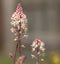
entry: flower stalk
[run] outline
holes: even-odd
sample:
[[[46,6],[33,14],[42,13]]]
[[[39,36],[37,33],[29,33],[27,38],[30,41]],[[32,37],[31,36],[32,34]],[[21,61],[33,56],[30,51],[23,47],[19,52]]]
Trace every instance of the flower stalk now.
[[[32,56],[31,54],[32,58],[35,58],[36,62],[36,64],[40,64],[40,56],[44,53],[45,49],[44,46],[45,46],[44,42],[43,42],[39,39],[38,38],[34,40],[31,46],[32,48]]]
[[[27,20],[26,16],[23,12],[23,10],[20,3],[17,5],[17,6],[16,10],[13,14],[11,18],[12,22],[11,20],[12,29],[11,27],[11,32],[14,33],[14,34],[16,38],[13,40],[17,42],[16,47],[15,53],[14,56],[14,64],[15,64],[16,60],[16,55],[18,50],[19,56],[22,56],[22,50],[21,50],[24,45],[22,46],[21,40],[27,32]]]

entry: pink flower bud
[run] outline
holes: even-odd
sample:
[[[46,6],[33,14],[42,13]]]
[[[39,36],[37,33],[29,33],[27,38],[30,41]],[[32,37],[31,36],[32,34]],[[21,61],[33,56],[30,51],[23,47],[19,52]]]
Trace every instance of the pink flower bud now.
[[[9,53],[9,58],[13,58],[14,57],[12,53]]]
[[[16,13],[15,11],[14,14],[12,16],[13,19],[17,19],[18,20],[22,18],[26,18],[26,16],[23,12],[23,11],[22,7],[20,3],[19,2],[16,9]]]
[[[23,11],[22,7],[20,3],[19,2],[16,9],[16,13],[17,13],[21,14]]]
[[[38,38],[37,37],[34,41],[36,42],[36,44],[40,43],[42,41]]]

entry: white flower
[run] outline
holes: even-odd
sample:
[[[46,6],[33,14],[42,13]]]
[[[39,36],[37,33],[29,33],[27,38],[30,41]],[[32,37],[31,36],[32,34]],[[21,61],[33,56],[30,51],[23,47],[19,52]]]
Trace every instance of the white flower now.
[[[35,48],[32,48],[32,51],[35,51]]]
[[[39,46],[36,44],[35,47],[36,48]]]
[[[25,29],[27,26],[26,27],[27,24],[24,19],[21,19],[21,28]]]
[[[35,55],[31,54],[32,58],[35,58]]]
[[[44,42],[41,42],[41,45],[42,47],[45,46]]]
[[[35,43],[34,40],[31,46],[34,47],[35,45]]]
[[[45,48],[40,49],[43,51],[41,52],[45,52]]]
[[[40,50],[43,49],[42,45],[41,47],[40,45]]]
[[[12,26],[16,27],[19,23],[17,20],[13,20],[10,22]]]
[[[13,28],[10,29],[13,34],[16,30]]]
[[[45,50],[45,48],[41,46],[40,45],[40,49],[43,53]]]
[[[18,40],[18,37],[17,37],[13,40],[16,41]]]
[[[23,45],[20,46],[23,48],[25,48],[25,46]]]
[[[44,61],[43,57],[41,60],[42,61]]]
[[[28,36],[29,35],[25,35],[23,36],[27,38]]]

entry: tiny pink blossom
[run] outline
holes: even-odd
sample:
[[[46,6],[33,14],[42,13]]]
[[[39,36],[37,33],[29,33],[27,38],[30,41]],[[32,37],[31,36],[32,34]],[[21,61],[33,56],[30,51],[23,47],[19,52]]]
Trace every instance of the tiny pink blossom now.
[[[20,3],[19,2],[16,9],[16,13],[20,13],[19,14],[23,13],[23,11],[22,7]]]
[[[37,38],[34,40],[36,44],[40,43],[42,41],[38,38]]]
[[[13,58],[13,54],[11,53],[9,53],[9,58]]]

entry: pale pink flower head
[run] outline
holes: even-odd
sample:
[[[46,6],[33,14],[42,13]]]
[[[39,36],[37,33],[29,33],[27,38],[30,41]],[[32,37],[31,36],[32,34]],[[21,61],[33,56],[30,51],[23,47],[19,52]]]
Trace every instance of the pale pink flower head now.
[[[23,11],[22,7],[20,3],[18,3],[16,10],[12,15],[11,20],[13,21],[10,22],[13,28],[12,27],[11,32],[13,32],[15,36],[19,34],[16,34],[19,32],[21,35],[22,36],[27,33],[27,20],[26,16],[23,12]]]
[[[14,19],[20,20],[22,18],[26,18],[26,16],[23,12],[23,11],[22,7],[20,3],[18,3],[17,7],[15,12],[13,13],[12,18],[12,19],[16,20]]]

